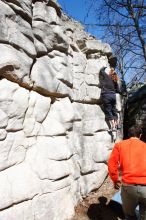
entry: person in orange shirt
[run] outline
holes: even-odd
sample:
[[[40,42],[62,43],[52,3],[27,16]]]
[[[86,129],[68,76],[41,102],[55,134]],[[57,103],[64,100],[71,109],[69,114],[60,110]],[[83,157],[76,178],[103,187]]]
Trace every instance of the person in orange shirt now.
[[[109,158],[108,163],[108,168],[109,174],[114,184],[115,189],[119,189],[121,186],[121,193],[122,205],[125,216],[127,220],[136,220],[138,219],[135,212],[137,205],[139,205],[140,220],[146,220],[146,143],[140,140],[142,133],[141,127],[135,125],[129,128],[128,131],[129,139],[120,141],[119,143],[116,143]]]

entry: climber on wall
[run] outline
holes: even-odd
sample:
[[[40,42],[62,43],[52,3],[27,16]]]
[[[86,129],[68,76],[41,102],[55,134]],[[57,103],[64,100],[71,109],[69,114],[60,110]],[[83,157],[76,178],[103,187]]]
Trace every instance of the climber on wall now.
[[[101,88],[101,99],[103,103],[103,106],[106,120],[108,120],[110,127],[110,128],[112,131],[116,130],[119,124],[118,121],[118,116],[116,106],[116,93],[120,93],[119,85],[118,84],[118,76],[115,71],[114,68],[104,67],[100,70],[99,77]]]

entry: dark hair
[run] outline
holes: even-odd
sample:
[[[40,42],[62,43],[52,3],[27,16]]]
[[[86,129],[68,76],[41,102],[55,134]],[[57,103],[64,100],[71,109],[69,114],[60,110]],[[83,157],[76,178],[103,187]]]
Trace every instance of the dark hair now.
[[[140,126],[138,125],[133,125],[135,126],[131,126],[128,130],[128,136],[131,137],[138,137],[139,139],[140,135],[141,133],[142,135],[142,130]]]

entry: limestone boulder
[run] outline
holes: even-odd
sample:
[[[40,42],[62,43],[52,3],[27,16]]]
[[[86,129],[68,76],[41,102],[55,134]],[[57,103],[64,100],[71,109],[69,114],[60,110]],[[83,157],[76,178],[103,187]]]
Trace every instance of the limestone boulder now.
[[[70,98],[61,98],[63,99],[58,99],[51,107],[49,114],[49,116],[55,119],[66,127],[67,130],[72,127],[72,121],[76,120],[75,119],[74,109],[72,104],[69,99]]]
[[[33,31],[35,38],[44,44],[48,52],[52,51],[54,48],[54,50],[58,50],[62,52],[68,52],[69,44],[68,40],[64,32],[59,25],[54,24],[54,22],[50,25],[46,22],[35,20],[33,22]],[[39,51],[37,47],[38,53]],[[44,32],[45,29],[45,34]]]
[[[67,94],[71,94],[72,92],[71,88],[72,86],[72,73],[70,69],[70,65],[66,56],[59,52],[55,51],[49,55],[51,57],[45,56],[41,58],[38,58],[32,69],[31,76],[34,86],[34,88],[39,89],[37,88],[41,89],[41,88],[47,92],[52,93]],[[55,64],[57,61],[58,65],[56,66]]]
[[[0,192],[1,201],[0,208],[3,209],[13,206],[13,204],[21,203],[21,202],[32,199],[35,195],[39,194],[41,191],[40,183],[36,176],[32,171],[30,167],[26,164],[24,163],[22,163],[18,165],[10,168],[9,170],[5,170],[4,172],[1,172],[0,177],[1,182],[0,185]]]
[[[7,220],[9,218],[13,220],[18,219],[23,219],[34,220],[34,215],[32,207],[32,203],[31,200],[29,201],[25,201],[22,203],[16,205],[16,204],[11,208],[3,210],[0,214],[0,218],[4,220]]]
[[[9,1],[8,4],[15,12],[19,14],[23,17],[25,16],[27,19],[28,20],[30,21],[32,16],[32,9],[31,11],[32,7],[32,0],[16,0],[15,2],[13,1]]]
[[[111,48],[108,44],[104,43],[99,40],[88,39],[88,40],[83,43],[85,44],[80,44],[80,42],[76,42],[80,45],[78,46],[81,47],[83,52],[88,54],[96,52],[101,51],[105,54],[111,54],[112,52]]]
[[[89,194],[90,191],[91,193],[91,191],[96,189],[100,187],[107,175],[107,166],[104,164],[100,164],[99,166],[100,168],[98,172],[94,172],[87,175],[85,175],[80,178],[81,190],[81,194],[83,197]]]
[[[80,124],[82,133],[88,135],[93,134],[99,131],[106,130],[108,129],[108,127],[105,121],[105,116],[100,106],[98,105],[92,105],[86,104],[86,105],[78,103],[74,103],[74,108],[76,108],[78,112],[79,111],[82,118],[82,122]]]
[[[70,191],[70,187],[67,187],[57,192],[45,194],[43,194],[40,196],[38,196],[34,199],[33,204],[34,211],[36,220],[45,219],[60,219],[60,215],[62,219],[70,219],[72,216],[74,212],[74,207],[75,203],[74,202],[72,193]],[[64,210],[64,206],[66,207]],[[59,210],[58,208],[59,206]]]
[[[0,30],[0,138],[0,219],[5,220],[11,219],[14,220],[69,220],[74,214],[76,205],[92,191],[100,187],[108,174],[107,165],[107,161],[114,144],[112,136],[105,118],[100,97],[101,90],[99,80],[99,72],[101,68],[110,66],[109,57],[112,53],[111,47],[85,32],[83,26],[78,22],[64,14],[56,0],[19,0],[0,1],[0,15],[1,19]],[[118,113],[120,116],[122,110],[121,97],[117,94],[117,105]]]
[[[5,44],[1,44],[0,46],[0,50],[4,52],[0,54],[0,74],[8,79],[15,81],[21,84],[22,84],[22,82],[27,86],[31,85],[31,81],[29,77],[29,75],[32,63],[32,59],[23,52],[18,50],[14,48],[10,45]],[[21,81],[18,80],[21,79]]]
[[[37,0],[34,4],[33,9],[33,21],[35,21],[39,20],[47,23],[51,25],[52,24],[54,24],[59,25],[61,21],[61,20],[58,15],[56,9],[53,7],[49,7],[49,5],[46,5],[45,0],[44,2],[38,1]]]
[[[145,124],[146,116],[146,86],[145,84],[143,85],[140,84],[136,86],[133,86],[129,92],[129,97],[126,104],[127,104],[125,110],[125,138],[128,138],[127,135],[129,127],[133,126],[131,125],[137,126],[137,125],[141,126],[142,130],[142,134],[141,139],[142,141],[146,142],[146,122]]]
[[[29,1],[28,5],[22,1],[18,2],[17,1],[17,5],[11,2],[7,2],[9,3],[7,4],[1,1],[0,4],[0,6],[2,9],[0,13],[1,17],[1,22],[0,26],[1,28],[0,35],[0,39],[1,41],[11,45],[15,48],[22,48],[24,52],[33,57],[36,55],[35,47],[33,41],[33,36],[31,27],[30,23],[25,20],[20,16],[19,15],[18,11],[21,10],[24,14],[28,12],[25,11],[25,9],[31,11],[31,1]],[[31,15],[29,12],[28,14],[29,18]],[[22,9],[23,5],[25,7]],[[16,10],[15,12],[15,8],[16,6]]]

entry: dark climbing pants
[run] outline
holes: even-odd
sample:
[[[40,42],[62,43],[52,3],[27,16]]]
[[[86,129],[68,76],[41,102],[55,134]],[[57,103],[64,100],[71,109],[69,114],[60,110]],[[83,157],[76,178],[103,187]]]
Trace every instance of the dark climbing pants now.
[[[114,120],[112,119],[117,120],[118,118],[118,116],[116,106],[116,94],[111,92],[112,93],[109,93],[105,92],[101,94],[101,98],[103,103],[104,112],[105,114],[105,118],[109,120]]]

